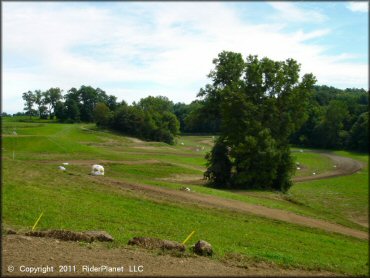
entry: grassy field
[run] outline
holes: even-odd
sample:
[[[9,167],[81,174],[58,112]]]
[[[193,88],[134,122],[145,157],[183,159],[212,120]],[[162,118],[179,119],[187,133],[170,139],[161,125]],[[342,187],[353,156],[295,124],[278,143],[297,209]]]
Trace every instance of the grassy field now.
[[[32,123],[4,120],[3,125],[2,173],[3,179],[3,224],[19,229],[30,229],[38,215],[44,210],[44,215],[38,229],[107,230],[116,240],[112,247],[126,244],[129,239],[135,236],[146,236],[181,241],[194,229],[197,234],[190,240],[189,245],[201,239],[211,242],[215,250],[215,259],[231,258],[237,253],[246,260],[261,260],[287,267],[332,271],[338,273],[357,275],[367,275],[368,261],[367,241],[245,214],[216,209],[210,209],[162,200],[156,200],[136,191],[123,189],[103,181],[106,177],[123,181],[166,187],[178,190],[182,186],[191,187],[194,191],[295,212],[304,215],[327,220],[361,230],[368,230],[360,225],[367,216],[368,204],[368,168],[349,176],[300,183],[293,186],[287,195],[271,192],[250,191],[241,193],[213,189],[196,183],[181,181],[189,179],[200,180],[205,166],[204,154],[212,147],[212,136],[181,136],[173,147],[162,143],[145,142],[106,131],[97,130],[93,125],[80,124]],[[332,168],[331,161],[319,154],[299,151],[293,153],[303,169],[297,175],[309,175],[314,171],[324,172]],[[105,161],[106,176],[102,177],[89,177],[90,165],[94,162]],[[367,155],[340,152],[337,154],[367,162]],[[59,171],[57,167],[63,162],[70,162],[66,172]],[[84,160],[92,163],[76,163]]]

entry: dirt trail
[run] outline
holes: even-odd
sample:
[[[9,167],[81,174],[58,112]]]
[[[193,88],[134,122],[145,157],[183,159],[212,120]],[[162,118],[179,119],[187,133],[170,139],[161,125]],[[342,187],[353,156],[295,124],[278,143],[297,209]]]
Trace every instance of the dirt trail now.
[[[244,262],[240,268],[235,262],[229,261],[222,262],[204,257],[177,257],[166,254],[158,255],[157,253],[130,247],[112,248],[108,249],[106,244],[87,244],[84,246],[76,242],[68,242],[47,238],[42,238],[28,237],[20,235],[8,235],[2,237],[2,276],[73,276],[112,276],[116,277],[121,276],[194,276],[206,276],[210,277],[221,276],[225,277],[236,276],[265,276],[269,275],[278,276],[334,276],[338,274],[322,271],[311,271],[299,269],[284,269],[273,264],[269,264],[264,262]],[[82,271],[83,265],[98,267],[104,265],[111,267],[119,267],[123,266],[123,272],[108,273],[106,272],[90,272]],[[54,272],[33,274],[20,272],[20,265],[32,267],[43,266],[53,266]],[[59,273],[59,266],[75,266],[76,272]],[[143,273],[128,272],[136,267],[136,271],[141,264],[143,267]],[[15,271],[11,272],[7,270],[9,266],[13,266]]]
[[[193,203],[203,206],[222,208],[245,213],[249,213],[268,218],[305,226],[314,228],[318,228],[327,231],[355,237],[361,239],[368,239],[368,233],[325,221],[295,214],[287,211],[265,207],[260,205],[251,204],[236,200],[229,199],[193,192],[188,192],[161,187],[145,185],[143,184],[133,184],[124,182],[111,178],[106,177],[103,179],[94,179],[104,184],[109,183],[115,186],[119,186],[124,188],[143,192],[150,195],[155,195],[156,198],[163,198],[168,199],[171,201]]]
[[[302,177],[294,177],[293,180],[295,182],[301,182],[306,181],[323,179],[333,177],[348,175],[352,174],[362,169],[363,167],[362,163],[359,162],[350,158],[340,156],[330,153],[325,152],[313,151],[315,152],[325,156],[331,159],[333,163],[333,165],[336,165],[336,168],[333,167],[333,170],[328,171],[317,175]]]
[[[318,228],[327,231],[355,237],[361,239],[368,239],[368,233],[325,221],[295,214],[295,213],[283,210],[270,208],[259,205],[256,205],[234,200],[203,194],[192,192],[187,192],[160,187],[138,184],[133,184],[107,177],[103,179],[94,179],[103,185],[108,183],[128,189],[140,191],[150,195],[155,195],[156,197],[179,201],[180,202],[195,203],[199,205],[228,209],[245,213],[249,213],[264,217],[278,220],[314,228]],[[362,164],[355,160],[328,153],[321,152],[321,154],[326,156],[333,160],[333,163],[337,166],[335,170],[315,176],[303,177],[298,177],[293,181],[297,182],[352,174],[362,169]],[[155,163],[155,160],[149,160],[145,163]],[[105,160],[106,163],[112,162],[116,163],[119,161],[111,161]],[[120,163],[127,163],[127,161],[120,161]],[[139,161],[136,163],[142,163],[145,161]],[[78,163],[83,163],[83,161],[78,161]],[[93,161],[87,161],[90,163]]]

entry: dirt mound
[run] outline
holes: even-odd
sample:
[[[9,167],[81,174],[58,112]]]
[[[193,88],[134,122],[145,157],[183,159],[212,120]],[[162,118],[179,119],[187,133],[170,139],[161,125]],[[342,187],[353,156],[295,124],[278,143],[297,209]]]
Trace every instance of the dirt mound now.
[[[181,251],[181,252],[185,251],[185,247],[184,245],[177,242],[166,240],[165,240],[154,238],[134,237],[134,238],[129,240],[128,244],[131,245],[135,245],[148,249],[154,249],[159,248],[165,250],[174,250]]]
[[[34,231],[28,232],[24,235],[36,237],[46,237],[58,239],[68,241],[81,241],[90,242],[90,243],[94,241],[114,241],[113,237],[104,231],[94,231],[80,232],[76,232],[65,230],[52,230],[48,231]]]

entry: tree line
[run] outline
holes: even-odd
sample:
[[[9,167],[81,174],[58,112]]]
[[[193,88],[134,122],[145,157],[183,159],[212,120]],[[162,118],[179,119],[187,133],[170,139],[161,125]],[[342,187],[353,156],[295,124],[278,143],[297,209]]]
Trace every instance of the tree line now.
[[[177,133],[194,133],[217,134],[221,131],[221,118],[218,96],[209,92],[209,84],[201,89],[198,95],[199,99],[195,100],[189,104],[181,103],[174,103],[165,97],[148,97],[130,106],[124,101],[118,102],[115,96],[106,94],[103,90],[89,86],[81,86],[80,89],[72,88],[64,95],[59,88],[51,88],[43,93],[39,90],[25,92],[22,96],[25,102],[25,113],[18,113],[13,115],[20,115],[37,116],[42,119],[52,118],[56,117],[60,122],[97,122],[98,125],[115,129],[145,139],[169,142],[173,142]],[[363,151],[368,151],[369,102],[368,92],[363,89],[340,89],[324,85],[320,86],[314,85],[308,97],[308,102],[302,127],[290,136],[290,143],[301,146],[331,149],[345,149]],[[172,115],[176,116],[177,123]],[[8,115],[3,112],[3,116]]]
[[[173,103],[166,98],[161,96],[155,97],[150,96],[142,99],[139,102],[128,105],[125,101],[117,102],[117,98],[113,95],[109,95],[101,89],[83,85],[78,89],[72,88],[63,95],[62,90],[58,88],[51,88],[43,93],[39,90],[23,93],[23,98],[25,102],[25,114],[31,116],[37,116],[41,119],[54,119],[54,116],[60,122],[68,123],[89,122],[95,122],[99,127],[110,128],[126,134],[149,140],[162,141],[170,144],[174,144],[176,136],[179,134],[179,122],[176,116],[173,112]]]
[[[45,92],[37,91],[24,93],[25,111],[30,116],[37,114],[41,118],[56,118],[61,122],[95,122],[97,126],[114,130],[144,139],[165,142],[173,145],[178,133],[203,133],[218,134],[213,149],[206,155],[207,163],[207,171],[203,174],[210,184],[217,187],[261,188],[286,191],[292,186],[291,180],[295,167],[290,152],[290,143],[309,147],[350,149],[368,151],[368,92],[362,89],[349,89],[343,90],[332,87],[315,85],[317,79],[311,74],[300,75],[300,64],[292,59],[277,61],[250,55],[244,60],[240,53],[223,51],[213,60],[214,68],[208,76],[211,82],[200,89],[197,99],[189,104],[172,102],[165,96],[149,96],[129,105],[124,101],[118,102],[115,96],[106,94],[103,90],[89,86],[82,86],[78,89],[72,87],[64,96],[59,88],[51,88]],[[33,109],[34,103],[38,109]]]

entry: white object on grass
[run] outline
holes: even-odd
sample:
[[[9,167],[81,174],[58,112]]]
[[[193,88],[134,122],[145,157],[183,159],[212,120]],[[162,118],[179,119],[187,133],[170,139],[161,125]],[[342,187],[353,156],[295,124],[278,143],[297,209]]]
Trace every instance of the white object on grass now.
[[[316,175],[315,171],[314,173],[313,171],[313,175]]]
[[[184,142],[181,142],[181,145],[184,145]]]
[[[68,162],[64,162],[63,165],[67,165],[66,166],[70,164]]]
[[[104,167],[100,165],[94,164],[96,165],[92,165],[92,167],[91,174],[97,176],[101,175],[102,177],[104,174]]]
[[[298,167],[297,166],[297,170],[300,170],[302,168]]]
[[[301,148],[300,152],[303,153],[303,150]]]
[[[67,169],[65,167],[61,166],[57,167],[59,168],[59,170],[65,171]]]

